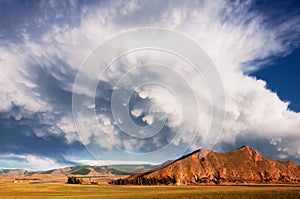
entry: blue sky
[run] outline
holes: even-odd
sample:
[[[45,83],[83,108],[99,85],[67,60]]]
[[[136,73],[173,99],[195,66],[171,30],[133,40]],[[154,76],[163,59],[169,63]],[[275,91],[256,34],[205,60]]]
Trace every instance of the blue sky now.
[[[277,93],[280,98],[284,101],[290,102],[289,107],[292,111],[300,112],[300,92],[299,88],[300,82],[300,67],[299,69],[300,61],[300,49],[298,48],[293,51],[288,55],[282,58],[276,59],[270,64],[267,65],[261,69],[251,74],[252,75],[267,82],[267,87],[271,90]]]
[[[95,97],[91,96],[90,85],[92,71],[78,72],[84,60],[103,42],[115,35],[135,28],[156,27],[178,32],[195,41],[206,53],[213,63],[222,83],[225,97],[225,107],[215,106],[217,110],[226,114],[222,129],[215,132],[217,136],[205,141],[216,141],[213,149],[220,151],[229,151],[246,144],[255,148],[266,157],[283,160],[291,159],[300,164],[300,77],[299,61],[300,23],[300,6],[298,1],[150,1],[4,1],[0,2],[0,168],[22,168],[40,170],[79,164],[137,163],[144,162],[157,163],[176,158],[185,153],[204,146],[207,130],[216,128],[211,122],[214,105],[210,97],[211,91],[204,80],[188,68],[182,60],[162,51],[143,51],[131,53],[114,62],[98,81]],[[130,118],[136,124],[150,129],[164,121],[162,128],[152,137],[140,139],[125,133],[122,128],[133,128],[124,121],[125,114],[116,119],[111,110],[113,92],[119,90],[127,92],[135,88],[128,102],[118,97],[115,103],[128,105]],[[71,101],[75,94],[88,101],[82,101],[81,111],[74,123],[74,108]],[[146,67],[143,72],[133,67],[155,62],[171,66],[176,73],[167,72],[165,67]],[[134,88],[133,84],[146,79],[165,82],[165,87],[158,85],[151,85]],[[197,107],[192,102],[185,106],[178,100],[182,96],[190,96],[190,90],[197,99]],[[82,74],[86,81],[77,89],[73,90],[75,78]],[[96,112],[97,120],[93,120],[86,112],[92,109]],[[197,130],[190,128],[196,120],[201,123]],[[127,84],[117,84],[124,74],[129,74],[124,80]],[[181,119],[184,106],[190,115]],[[185,129],[184,134],[178,134],[179,129]]]

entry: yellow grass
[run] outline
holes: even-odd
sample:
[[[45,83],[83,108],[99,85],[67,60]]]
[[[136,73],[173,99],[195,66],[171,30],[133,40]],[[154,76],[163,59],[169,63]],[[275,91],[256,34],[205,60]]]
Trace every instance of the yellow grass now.
[[[44,184],[4,183],[0,185],[0,198],[8,198],[6,199],[15,198],[129,198],[176,198],[249,198],[300,198],[300,187],[294,186],[218,186],[108,186],[78,185],[56,184]]]

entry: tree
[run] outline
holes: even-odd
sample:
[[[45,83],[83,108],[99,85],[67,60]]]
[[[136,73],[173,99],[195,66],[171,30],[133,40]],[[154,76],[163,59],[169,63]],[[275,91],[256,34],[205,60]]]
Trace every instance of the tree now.
[[[70,184],[81,184],[82,183],[82,179],[80,178],[76,178],[78,177],[70,176],[72,177],[68,177],[67,183]]]

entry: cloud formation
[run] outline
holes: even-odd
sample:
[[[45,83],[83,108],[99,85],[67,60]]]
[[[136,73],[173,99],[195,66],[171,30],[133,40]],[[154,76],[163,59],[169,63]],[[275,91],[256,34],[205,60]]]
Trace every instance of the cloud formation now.
[[[271,62],[273,57],[283,56],[299,45],[300,19],[299,15],[286,16],[279,20],[271,20],[267,12],[263,14],[253,8],[254,1],[235,2],[225,1],[173,1],[167,2],[155,1],[151,3],[147,1],[115,2],[102,2],[98,4],[71,1],[65,4],[55,1],[35,5],[40,8],[37,16],[25,15],[29,22],[15,25],[21,30],[13,33],[19,38],[9,37],[3,29],[0,33],[5,36],[0,47],[0,65],[1,69],[0,80],[0,104],[2,136],[6,137],[10,129],[9,125],[13,125],[15,138],[29,139],[33,137],[43,143],[49,138],[55,137],[62,140],[61,156],[68,152],[68,147],[75,147],[80,142],[86,145],[98,145],[100,149],[111,155],[116,146],[131,151],[135,148],[142,152],[151,151],[165,145],[173,139],[177,129],[183,124],[176,96],[166,89],[152,85],[136,89],[130,112],[135,122],[141,125],[150,125],[157,120],[167,119],[161,135],[153,138],[150,143],[140,141],[134,138],[128,140],[117,124],[122,122],[121,118],[114,118],[110,110],[110,98],[116,82],[125,72],[131,70],[136,66],[151,60],[173,66],[182,77],[187,80],[191,87],[196,88],[195,95],[201,99],[199,104],[202,123],[197,132],[202,139],[210,123],[211,107],[209,92],[203,81],[174,57],[163,53],[151,52],[144,52],[129,54],[111,66],[99,85],[99,92],[96,97],[96,107],[92,104],[84,104],[88,110],[96,108],[98,124],[92,123],[86,115],[81,116],[86,131],[77,136],[72,116],[72,92],[76,73],[82,62],[96,46],[111,36],[132,28],[147,27],[159,27],[181,32],[196,41],[206,52],[213,61],[222,80],[226,96],[225,119],[223,128],[216,147],[220,150],[226,150],[230,146],[236,146],[251,137],[256,138],[248,141],[264,152],[264,146],[255,144],[263,141],[269,150],[265,153],[270,157],[282,159],[292,158],[299,161],[300,146],[299,141],[300,114],[288,109],[288,102],[281,101],[277,94],[267,89],[266,82],[249,76],[249,72],[260,69],[261,66]],[[133,82],[138,78],[146,78],[150,75],[155,76],[156,71],[148,71],[132,73],[129,79]],[[184,139],[174,140],[174,147],[178,147],[181,143],[189,143],[193,137],[193,130],[187,129]],[[173,80],[169,80],[183,96],[187,90],[182,84]],[[94,93],[90,91],[88,83],[82,86],[81,94],[92,98]],[[21,149],[14,149],[15,156],[31,157],[30,151],[23,155]],[[46,152],[40,151],[41,160],[55,157]],[[14,142],[1,143],[3,149],[12,148]],[[104,132],[110,141],[96,135],[98,131]],[[190,146],[191,150],[202,146],[196,142]],[[169,154],[162,154],[160,159],[153,161],[161,161],[167,158]],[[49,167],[56,166],[54,159]],[[24,143],[22,147],[30,147]],[[84,74],[88,79],[90,74]],[[167,75],[161,74],[160,78]],[[158,105],[155,110],[153,105]],[[8,31],[14,31],[4,27]]]

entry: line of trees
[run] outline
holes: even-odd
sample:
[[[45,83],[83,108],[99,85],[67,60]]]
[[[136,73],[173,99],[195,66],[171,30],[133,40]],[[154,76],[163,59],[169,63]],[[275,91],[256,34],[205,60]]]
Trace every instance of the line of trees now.
[[[70,184],[81,184],[82,183],[82,179],[77,177],[71,176],[72,177],[68,177],[67,183]]]
[[[177,181],[175,175],[171,176],[173,177],[167,176],[169,177],[163,177],[159,179],[157,178],[147,178],[142,176],[140,177],[135,178],[131,180],[127,179],[119,179],[110,181],[109,184],[120,185],[168,185],[172,184],[175,185]]]

